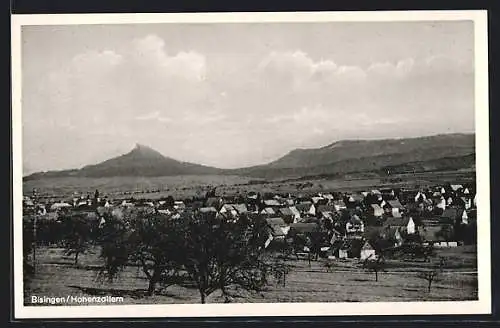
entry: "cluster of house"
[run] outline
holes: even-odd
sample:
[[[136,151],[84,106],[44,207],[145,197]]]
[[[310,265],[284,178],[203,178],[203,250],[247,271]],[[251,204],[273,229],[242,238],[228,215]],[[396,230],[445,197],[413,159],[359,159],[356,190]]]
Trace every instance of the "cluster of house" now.
[[[476,197],[474,185],[456,185],[446,184],[423,189],[395,189],[391,188],[349,193],[320,193],[312,195],[296,195],[249,192],[245,195],[227,196],[218,196],[213,193],[201,199],[175,200],[171,197],[157,200],[136,200],[132,199],[115,201],[100,197],[97,191],[94,195],[74,197],[69,201],[61,201],[45,204],[33,201],[33,197],[24,197],[24,213],[35,213],[43,215],[69,210],[74,211],[94,211],[99,207],[147,207],[179,219],[186,210],[194,210],[204,213],[212,213],[217,217],[235,222],[243,215],[265,222],[268,229],[268,237],[264,244],[267,249],[298,236],[308,240],[320,237],[320,250],[325,256],[341,258],[358,258],[363,259],[374,256],[380,248],[378,241],[386,241],[386,246],[399,246],[407,242],[431,243],[440,247],[453,247],[459,245],[461,237],[456,233],[457,227],[474,226],[476,217]]]

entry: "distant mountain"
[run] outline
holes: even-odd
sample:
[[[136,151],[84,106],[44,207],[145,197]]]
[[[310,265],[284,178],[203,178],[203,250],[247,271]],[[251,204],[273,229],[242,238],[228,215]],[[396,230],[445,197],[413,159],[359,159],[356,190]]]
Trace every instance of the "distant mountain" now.
[[[298,149],[291,152],[266,166],[276,168],[311,167],[336,163],[345,160],[363,158],[406,154],[413,161],[452,156],[459,156],[468,154],[474,151],[475,143],[475,139],[474,135],[468,134],[449,134],[427,137],[396,139],[366,140],[345,140],[336,142],[324,147],[315,149]]]
[[[36,179],[46,177],[60,177],[64,176],[83,177],[101,177],[124,176],[161,176],[184,175],[195,175],[220,174],[221,170],[216,168],[185,162],[181,162],[165,156],[149,147],[140,144],[136,144],[135,148],[128,153],[105,161],[95,165],[89,165],[79,169],[38,173],[32,174],[24,179]]]
[[[165,156],[146,146],[137,144],[133,150],[128,153],[108,160],[95,165],[86,166],[80,169],[36,173],[24,178],[25,180],[49,177],[64,177],[68,176],[81,177],[144,176],[201,175],[237,175],[260,178],[296,177],[307,176],[344,174],[356,172],[383,172],[389,170],[395,172],[433,170],[470,168],[474,162],[475,150],[475,134],[447,134],[424,137],[397,139],[363,140],[345,140],[336,142],[324,147],[312,149],[297,149],[268,164],[238,169],[222,169],[179,161]]]
[[[475,154],[475,134],[447,134],[426,137],[395,139],[365,140],[345,140],[336,142],[324,147],[313,149],[295,149],[284,156],[268,164],[233,170],[232,174],[269,178],[284,176],[296,176],[334,174],[343,174],[353,172],[378,171],[384,168],[409,163],[432,161],[444,158],[458,158],[469,155]]]

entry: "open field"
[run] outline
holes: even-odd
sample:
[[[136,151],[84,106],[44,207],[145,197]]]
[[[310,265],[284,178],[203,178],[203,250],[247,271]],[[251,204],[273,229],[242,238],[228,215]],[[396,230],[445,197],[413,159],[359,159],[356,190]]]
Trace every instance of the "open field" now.
[[[109,195],[116,198],[130,197],[134,196],[159,198],[167,195],[178,194],[191,194],[195,195],[199,192],[206,190],[206,186],[247,184],[252,178],[236,176],[214,175],[216,176],[206,175],[189,176],[142,177],[91,178],[79,177],[46,178],[35,180],[28,180],[23,183],[23,188],[26,193],[30,193],[35,187],[41,196],[45,196],[66,197],[70,196],[75,192],[84,193],[93,192],[97,189],[104,195]]]
[[[325,269],[323,260],[311,262],[311,267],[306,260],[289,260],[288,263],[294,267],[287,277],[285,287],[272,282],[265,291],[258,293],[232,289],[232,302],[242,303],[291,302],[360,302],[393,301],[452,301],[477,299],[477,276],[476,249],[472,246],[463,246],[455,248],[439,249],[437,256],[445,256],[448,261],[438,280],[434,282],[430,294],[427,290],[427,282],[417,276],[417,272],[429,266],[429,263],[419,262],[389,261],[385,272],[380,272],[377,283],[373,273],[363,271],[356,260],[335,261],[335,265],[329,272]],[[37,273],[30,283],[25,286],[25,304],[30,305],[31,295],[52,297],[81,296],[122,296],[125,304],[158,304],[181,303],[199,303],[199,295],[192,283],[186,280],[178,285],[171,286],[153,296],[146,296],[147,281],[140,270],[130,267],[124,271],[119,279],[113,283],[96,281],[99,264],[98,250],[80,257],[80,267],[73,266],[72,258],[65,258],[61,248],[40,248],[37,253]],[[208,297],[207,302],[217,303],[223,300],[217,292]]]
[[[260,192],[297,193],[329,191],[353,191],[373,188],[396,187],[411,187],[415,185],[426,186],[452,181],[456,183],[462,183],[474,181],[475,177],[475,171],[445,171],[441,172],[430,172],[410,174],[401,174],[388,177],[379,177],[362,174],[355,174],[339,178],[305,178],[265,181],[247,177],[218,175],[214,176],[184,176],[150,177],[88,178],[53,178],[25,181],[23,187],[25,193],[30,194],[35,187],[40,196],[59,198],[70,197],[75,192],[81,193],[94,192],[97,188],[102,195],[107,195],[115,199],[135,197],[140,198],[156,199],[170,195],[178,199],[204,195],[209,186],[216,186],[221,194],[243,194],[251,190]]]

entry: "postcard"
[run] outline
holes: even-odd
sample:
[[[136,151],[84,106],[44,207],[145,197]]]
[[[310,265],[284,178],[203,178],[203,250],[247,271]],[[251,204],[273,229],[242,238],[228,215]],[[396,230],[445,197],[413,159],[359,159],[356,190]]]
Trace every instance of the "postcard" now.
[[[455,314],[491,314],[487,11],[361,11],[331,12],[12,15],[13,226],[15,318],[100,318],[167,317]]]

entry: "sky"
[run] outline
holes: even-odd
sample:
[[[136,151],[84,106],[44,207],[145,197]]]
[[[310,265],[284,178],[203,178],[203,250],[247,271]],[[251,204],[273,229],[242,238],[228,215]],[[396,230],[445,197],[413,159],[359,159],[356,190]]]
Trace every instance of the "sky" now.
[[[22,82],[23,166],[24,174],[40,171],[76,168],[102,161],[129,151],[138,143],[146,145],[174,159],[224,168],[244,167],[270,162],[297,148],[321,147],[338,140],[404,137],[474,131],[474,58],[473,21],[444,21],[440,22],[372,22],[140,24],[116,25],[22,26]]]

